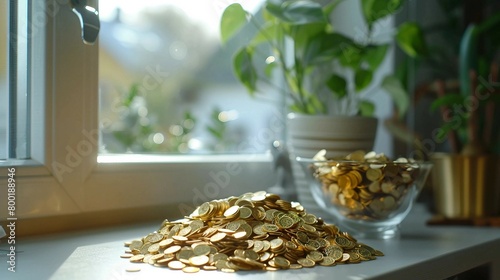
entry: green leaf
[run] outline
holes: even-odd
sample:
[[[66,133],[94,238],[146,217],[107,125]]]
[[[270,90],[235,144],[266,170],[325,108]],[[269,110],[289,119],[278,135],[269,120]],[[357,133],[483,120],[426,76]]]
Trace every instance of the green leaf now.
[[[359,104],[359,107],[360,113],[362,116],[366,116],[370,117],[374,115],[375,109],[375,105],[371,101],[365,100],[361,100]]]
[[[385,45],[373,46],[369,46],[366,52],[364,53],[363,57],[370,67],[371,71],[375,71],[384,60],[386,56],[389,45],[387,44],[383,44]]]
[[[325,108],[323,103],[322,103],[316,95],[309,94],[307,99],[308,107],[308,113],[313,114],[323,113],[325,112]]]
[[[361,3],[364,17],[368,25],[372,25],[376,21],[387,16],[395,13],[401,7],[405,0],[362,0]]]
[[[412,57],[423,56],[428,55],[428,48],[424,38],[424,35],[422,30],[418,24],[410,22],[407,22],[400,25],[396,36],[396,40],[400,48],[408,55]]]
[[[400,116],[404,115],[409,106],[409,99],[408,95],[406,91],[399,80],[394,76],[389,75],[384,78],[381,84],[381,86],[391,97],[395,104]]]
[[[208,126],[206,127],[208,132],[214,137],[219,140],[223,139],[223,135],[221,131],[219,131],[215,128]]]
[[[303,113],[306,114],[308,113],[301,109],[301,107],[299,105],[294,103],[295,104],[290,105],[289,108],[291,112],[299,113]]]
[[[476,70],[477,66],[477,51],[478,37],[477,26],[474,24],[470,24],[463,33],[459,48],[459,76],[460,86],[461,92],[464,96],[471,95],[471,87],[470,70]]]
[[[123,102],[123,105],[128,108],[129,107],[130,107],[132,103],[135,98],[139,93],[139,84],[135,83],[130,87],[130,88],[129,92],[126,98]]]
[[[256,46],[262,43],[271,41],[275,40],[279,40],[279,38],[283,36],[282,31],[279,27],[279,25],[272,21],[266,23],[260,28],[256,34],[252,39],[250,43],[250,46]]]
[[[334,74],[328,79],[326,83],[328,87],[338,98],[342,98],[346,96],[347,94],[347,83],[345,79],[338,75]]]
[[[247,19],[246,12],[240,4],[236,3],[228,6],[224,11],[221,18],[221,23],[220,27],[221,39],[224,44],[231,38],[247,23]]]
[[[323,10],[325,15],[330,15],[335,9],[343,0],[334,0],[324,6]]]
[[[233,65],[235,73],[237,77],[249,91],[251,95],[256,91],[257,81],[257,73],[252,61],[253,50],[249,48],[241,48],[236,54],[233,60]]]
[[[364,89],[371,83],[373,76],[373,72],[369,70],[359,69],[355,72],[355,87],[357,92],[358,92]]]
[[[339,57],[339,61],[342,66],[347,67],[354,69],[358,68],[361,62],[361,58],[362,52],[360,48],[354,43],[350,43],[344,42],[340,44],[341,51],[342,51],[340,56]]]
[[[459,105],[463,104],[465,98],[463,95],[457,94],[447,94],[437,99],[432,102],[430,110],[433,112],[437,110],[442,107],[448,107],[456,104]]]
[[[323,34],[327,24],[325,23],[309,23],[311,24],[295,25],[290,27],[288,35],[292,38],[295,48],[301,50],[300,52],[302,53],[312,39],[320,34]]]
[[[318,35],[310,39],[309,42],[305,48],[303,56],[303,61],[306,66],[316,63],[325,61],[329,61],[336,58],[344,56],[346,57],[344,59],[352,58],[353,54],[360,51],[356,47],[354,42],[349,38],[339,33],[333,33],[320,32]]]
[[[277,66],[277,62],[272,62],[267,64],[266,65],[264,71],[265,74],[269,79],[272,75],[273,71]]]
[[[281,20],[288,23],[294,25],[314,23],[323,22],[328,22],[323,12],[322,7],[319,3],[308,1],[286,1],[280,5],[275,1],[271,1],[277,3],[266,3],[266,10]]]

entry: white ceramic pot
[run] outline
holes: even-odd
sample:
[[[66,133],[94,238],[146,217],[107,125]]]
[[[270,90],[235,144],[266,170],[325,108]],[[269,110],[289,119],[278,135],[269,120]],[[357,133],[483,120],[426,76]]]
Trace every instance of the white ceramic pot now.
[[[287,119],[287,137],[295,182],[299,202],[304,206],[307,211],[312,213],[327,220],[331,220],[331,217],[316,204],[308,186],[306,182],[305,175],[301,167],[295,160],[296,157],[302,157],[311,158],[321,149],[327,149],[327,157],[339,156],[346,155],[357,150],[363,150],[367,152],[373,150],[377,130],[378,120],[372,117],[350,116],[305,115],[290,114]]]

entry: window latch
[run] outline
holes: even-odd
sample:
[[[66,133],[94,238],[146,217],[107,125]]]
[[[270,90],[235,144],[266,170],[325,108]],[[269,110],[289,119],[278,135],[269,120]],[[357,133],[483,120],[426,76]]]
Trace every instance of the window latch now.
[[[79,18],[82,31],[82,39],[85,44],[93,45],[96,42],[100,28],[99,14],[97,10],[92,7],[87,5],[87,0],[70,0],[73,8],[72,10]]]

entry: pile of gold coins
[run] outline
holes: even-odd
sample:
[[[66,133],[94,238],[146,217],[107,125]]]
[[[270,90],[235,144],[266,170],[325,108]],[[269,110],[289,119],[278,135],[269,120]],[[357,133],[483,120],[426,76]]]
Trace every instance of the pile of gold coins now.
[[[324,157],[327,151],[321,150],[313,159],[320,161],[313,165],[315,177],[321,182],[324,195],[330,198],[330,202],[341,209],[343,215],[349,218],[376,221],[383,220],[389,217],[405,200],[407,193],[411,190],[418,175],[419,167],[414,160],[403,158],[391,161],[382,154],[371,152],[366,154],[362,151],[357,151],[345,157],[328,160]]]
[[[357,241],[346,232],[342,232],[334,225],[325,223],[322,219],[307,213],[299,203],[282,200],[278,195],[262,191],[203,203],[186,218],[174,221],[165,220],[158,231],[149,234],[143,238],[124,243],[128,248],[121,257],[127,258],[134,263],[146,263],[159,267],[165,267],[190,273],[206,270],[217,270],[225,272],[234,272],[240,270],[264,270],[273,271],[283,269],[296,269],[318,265],[325,266],[333,266],[340,263],[344,264],[372,260],[383,253]]]

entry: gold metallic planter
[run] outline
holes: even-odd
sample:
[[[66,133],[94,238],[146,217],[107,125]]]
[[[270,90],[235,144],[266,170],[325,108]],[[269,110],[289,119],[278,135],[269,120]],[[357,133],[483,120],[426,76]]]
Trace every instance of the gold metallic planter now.
[[[449,218],[462,218],[485,217],[496,216],[500,215],[500,157],[496,156],[466,156],[437,153],[432,156],[432,161],[434,165],[432,172],[434,191],[434,202],[437,213]]]

